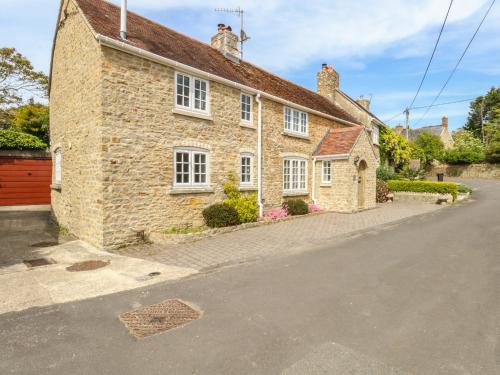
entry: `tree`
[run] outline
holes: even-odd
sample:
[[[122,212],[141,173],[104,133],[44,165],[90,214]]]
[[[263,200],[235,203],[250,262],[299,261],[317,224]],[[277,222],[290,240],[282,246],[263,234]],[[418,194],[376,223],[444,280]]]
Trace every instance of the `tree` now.
[[[446,151],[444,155],[444,161],[450,164],[467,164],[483,162],[485,158],[484,150],[484,146],[480,139],[474,136],[472,132],[464,130],[454,132],[453,136],[454,142],[454,147]]]
[[[444,149],[444,145],[440,138],[435,135],[427,133],[420,133],[414,143],[421,149],[423,158],[423,163],[426,165],[430,165],[433,160],[441,160],[443,155]]]
[[[470,109],[467,121],[464,127],[464,129],[473,133],[477,138],[483,139],[482,124],[485,125],[491,121],[500,120],[500,88],[492,87],[485,96],[480,96],[470,103]]]
[[[36,136],[44,142],[48,144],[49,142],[49,110],[48,106],[31,102],[31,103],[18,108],[12,121],[12,128],[16,130]]]
[[[485,128],[485,141],[486,139],[485,153],[486,161],[493,163],[500,163],[500,121],[495,121],[489,123]]]
[[[23,95],[27,93],[37,96],[46,96],[48,84],[48,77],[42,72],[35,71],[29,60],[19,53],[13,48],[0,48],[0,108],[4,108],[21,103],[23,99]]]
[[[412,156],[413,148],[409,141],[401,136],[391,129],[387,127],[380,127],[380,150],[382,162],[386,161],[392,166],[398,170],[408,164]]]

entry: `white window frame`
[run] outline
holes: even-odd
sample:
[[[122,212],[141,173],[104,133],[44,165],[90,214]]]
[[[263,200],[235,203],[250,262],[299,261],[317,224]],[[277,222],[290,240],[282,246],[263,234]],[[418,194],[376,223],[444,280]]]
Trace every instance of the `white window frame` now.
[[[321,165],[322,171],[322,183],[325,184],[331,183],[332,179],[332,164],[331,160],[325,160],[323,161],[322,162],[322,167]]]
[[[308,161],[306,158],[296,157],[287,157],[283,159],[283,191],[286,193],[294,193],[301,192],[307,193],[308,185]],[[301,173],[302,165],[304,165],[304,174]],[[297,170],[297,174],[294,178],[294,170]],[[287,173],[289,177],[287,178]]]
[[[379,145],[379,130],[378,126],[373,126],[372,133],[372,143],[376,145]]]
[[[187,74],[180,72],[176,72],[174,84],[175,88],[174,99],[174,106],[179,109],[199,113],[206,114],[206,115],[210,113],[210,82],[206,80]],[[179,76],[181,76],[189,78],[189,90],[187,98],[188,98],[189,105],[186,106],[177,102],[179,92],[178,91],[178,85],[177,81]],[[198,81],[201,83],[205,83],[206,87],[206,96],[205,100],[206,106],[205,110],[195,108],[195,89],[196,81]]]
[[[210,162],[209,153],[206,149],[180,147],[174,149],[173,156],[173,186],[181,188],[198,187],[205,187],[209,186],[210,180]],[[187,170],[188,178],[188,182],[177,182],[177,154],[182,153],[188,154],[188,172]],[[195,178],[195,155],[205,155],[205,182],[194,182]]]
[[[303,136],[307,136],[309,128],[308,123],[308,113],[296,109],[291,107],[284,106],[283,114],[284,118],[284,130],[286,133],[297,134]]]
[[[249,124],[253,123],[253,96],[249,94],[245,93],[241,92],[243,93],[240,93],[240,122],[246,123]],[[246,97],[250,99],[249,106],[250,104],[249,112],[243,110],[243,98]],[[247,114],[248,112],[249,116],[249,119],[243,118],[243,113]]]
[[[54,150],[54,183],[57,185],[61,184],[62,178],[62,155],[61,148],[59,147]]]
[[[239,172],[240,180],[240,185],[245,186],[249,186],[253,185],[253,155],[248,153],[242,153],[240,156]],[[249,181],[243,181],[243,158],[248,158],[250,163],[249,168],[250,168],[249,173]]]

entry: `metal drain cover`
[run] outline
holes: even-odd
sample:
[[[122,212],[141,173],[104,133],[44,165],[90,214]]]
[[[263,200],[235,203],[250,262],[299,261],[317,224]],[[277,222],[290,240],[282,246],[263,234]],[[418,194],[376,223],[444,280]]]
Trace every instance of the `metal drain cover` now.
[[[187,304],[177,299],[171,299],[157,304],[148,306],[132,311],[121,314],[119,318],[129,330],[130,334],[140,339],[167,331],[174,328],[180,327],[200,318],[202,314]]]
[[[110,261],[95,260],[91,260],[89,261],[84,261],[76,263],[68,267],[66,267],[66,270],[70,272],[74,272],[89,271],[98,269],[109,265]]]
[[[37,258],[39,259],[24,260],[23,263],[29,268],[44,266],[56,263],[54,261],[46,258]]]

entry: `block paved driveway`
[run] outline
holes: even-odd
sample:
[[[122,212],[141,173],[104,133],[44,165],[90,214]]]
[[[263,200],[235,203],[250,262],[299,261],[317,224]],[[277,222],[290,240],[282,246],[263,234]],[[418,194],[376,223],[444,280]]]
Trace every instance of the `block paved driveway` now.
[[[188,267],[203,271],[216,267],[250,261],[264,257],[290,254],[304,251],[326,243],[337,237],[355,236],[369,228],[398,221],[413,216],[436,211],[444,206],[421,203],[397,203],[379,204],[377,208],[353,214],[325,213],[227,233],[185,244],[158,244],[137,246],[116,250],[118,254],[158,261],[158,262],[181,267]]]

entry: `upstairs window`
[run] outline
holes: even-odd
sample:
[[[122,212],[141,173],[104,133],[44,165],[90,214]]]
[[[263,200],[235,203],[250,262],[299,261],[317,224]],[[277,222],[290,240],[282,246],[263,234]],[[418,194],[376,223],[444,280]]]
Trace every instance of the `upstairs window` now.
[[[174,162],[175,172],[174,185],[181,186],[204,186],[208,185],[208,153],[204,151],[192,149],[176,149],[174,152]]]
[[[240,161],[241,159],[240,168],[240,184],[243,185],[248,185],[252,184],[252,157],[249,155],[242,155]]]
[[[175,101],[176,107],[199,112],[208,112],[208,105],[209,85],[208,81],[180,73],[176,73],[176,86],[175,95],[176,97]]]
[[[284,107],[284,126],[285,132],[290,132],[299,134],[303,135],[307,135],[308,131],[308,117],[307,113],[288,107]]]
[[[240,120],[244,122],[251,122],[252,118],[252,96],[247,94],[241,93],[240,97],[241,113]]]
[[[62,159],[61,149],[57,148],[54,153],[54,183],[56,184],[60,184],[62,179],[62,171],[61,167]]]
[[[322,166],[322,183],[330,183],[331,181],[331,161],[323,161]]]
[[[283,188],[285,192],[299,192],[307,190],[307,160],[299,158],[284,158],[283,175]]]

